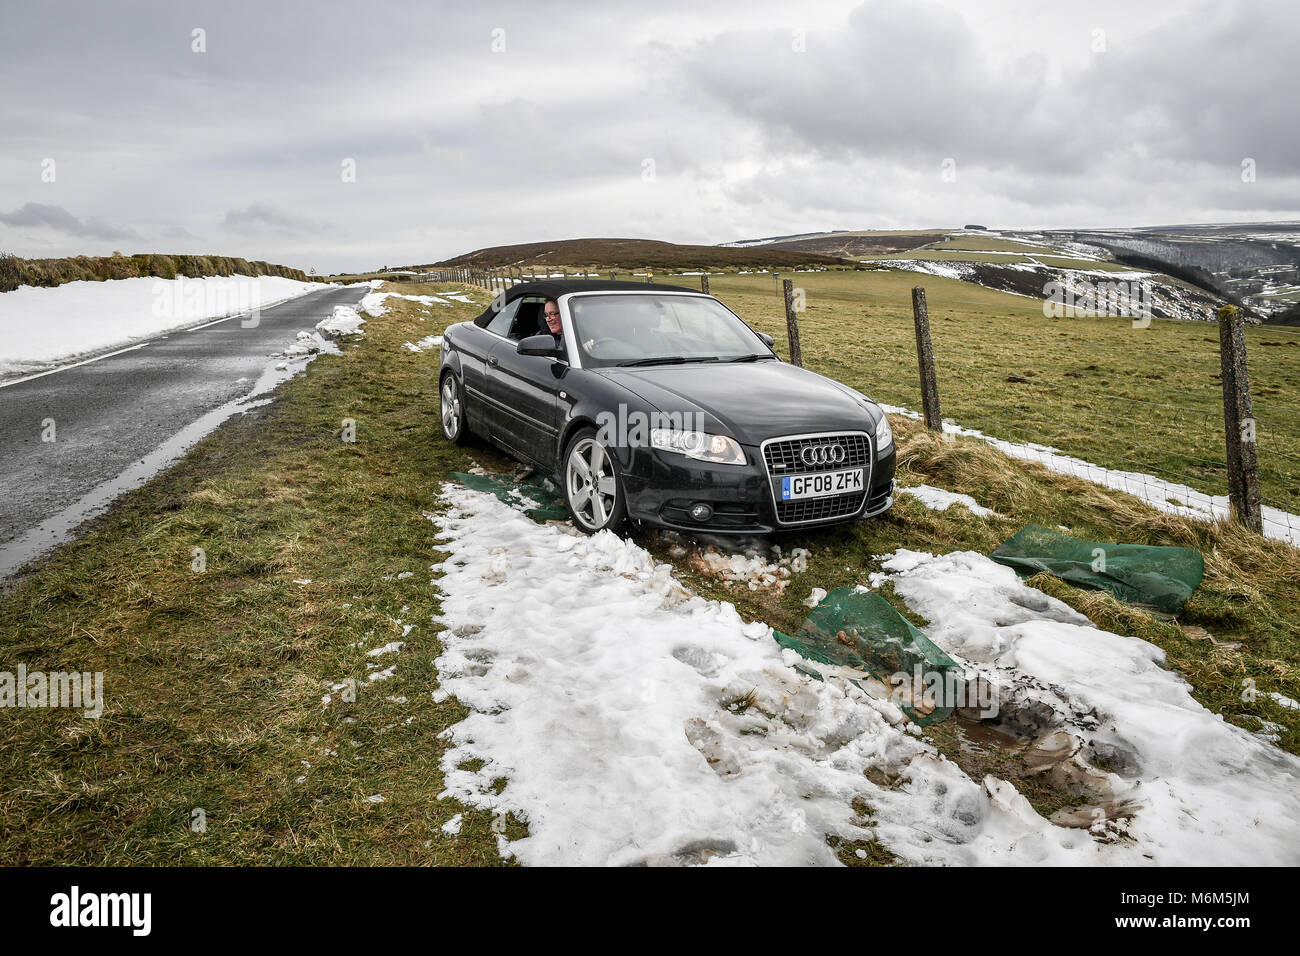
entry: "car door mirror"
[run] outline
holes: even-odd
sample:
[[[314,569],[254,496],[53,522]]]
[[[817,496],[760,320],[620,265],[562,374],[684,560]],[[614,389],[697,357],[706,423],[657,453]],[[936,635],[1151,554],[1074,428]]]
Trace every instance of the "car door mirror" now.
[[[774,347],[775,341],[772,335],[761,332],[756,332],[761,341],[770,348]]]
[[[540,334],[521,339],[517,346],[517,353],[521,355],[531,355],[558,358],[562,354],[555,337],[549,334]]]

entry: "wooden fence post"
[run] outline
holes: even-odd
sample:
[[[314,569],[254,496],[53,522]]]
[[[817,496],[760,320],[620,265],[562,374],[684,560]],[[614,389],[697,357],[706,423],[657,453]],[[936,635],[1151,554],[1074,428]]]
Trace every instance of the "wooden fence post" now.
[[[1256,423],[1254,419],[1247,366],[1243,316],[1236,306],[1224,305],[1217,312],[1220,333],[1221,367],[1225,424],[1226,454],[1231,510],[1238,521],[1257,533],[1263,532],[1256,438]]]
[[[798,324],[794,306],[793,280],[785,279],[783,283],[784,299],[789,342],[790,362],[797,366],[803,366]]]
[[[924,417],[927,428],[942,432],[942,422],[936,376],[931,342],[927,307],[924,288],[919,286],[912,289],[913,308]]]

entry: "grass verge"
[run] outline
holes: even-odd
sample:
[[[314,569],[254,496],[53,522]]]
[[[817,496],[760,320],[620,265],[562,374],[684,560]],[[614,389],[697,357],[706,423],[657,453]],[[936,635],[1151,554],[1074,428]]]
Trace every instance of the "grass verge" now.
[[[485,814],[441,801],[440,731],[464,716],[456,703],[433,704],[436,600],[428,568],[438,558],[434,525],[423,516],[447,470],[467,468],[470,456],[440,439],[435,352],[415,354],[401,346],[478,312],[470,305],[424,307],[392,298],[398,309],[368,324],[365,343],[319,359],[279,391],[273,403],[225,424],[167,472],[124,498],[94,530],[60,550],[0,603],[0,670],[103,671],[106,707],[100,720],[59,709],[0,709],[0,862],[9,864],[461,864],[498,862],[493,821]],[[400,652],[369,657],[366,650],[405,640]],[[462,830],[453,838],[440,828],[463,812]],[[344,419],[355,420],[356,443],[343,442]],[[197,572],[195,549],[202,549],[207,569]],[[370,679],[397,664],[390,678]],[[356,694],[336,685],[355,680]]]

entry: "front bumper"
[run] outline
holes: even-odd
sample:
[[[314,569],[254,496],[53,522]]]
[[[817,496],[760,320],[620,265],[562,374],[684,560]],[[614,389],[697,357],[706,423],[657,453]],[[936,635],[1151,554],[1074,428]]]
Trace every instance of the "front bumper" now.
[[[880,515],[893,505],[893,480],[896,468],[896,451],[892,444],[876,456],[870,472],[870,485],[861,506],[849,513],[822,520],[783,524],[776,515],[772,482],[758,446],[743,446],[748,462],[744,465],[719,466],[648,448],[629,449],[621,461],[623,485],[631,518],[657,526],[691,532],[763,534],[825,526]],[[707,521],[693,520],[688,510],[697,503],[707,504],[712,512]]]

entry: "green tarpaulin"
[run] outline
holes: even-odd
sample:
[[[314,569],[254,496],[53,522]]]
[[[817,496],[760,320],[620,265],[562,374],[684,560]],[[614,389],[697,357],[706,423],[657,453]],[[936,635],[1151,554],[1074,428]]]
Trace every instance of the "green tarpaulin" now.
[[[931,642],[879,594],[842,586],[831,592],[813,609],[795,636],[774,631],[778,643],[793,650],[813,664],[799,668],[820,680],[823,675],[815,665],[819,664],[861,671],[891,688],[891,696],[913,722],[924,725],[943,720],[952,714],[958,690],[965,685],[961,667]]]
[[[493,494],[500,500],[540,522],[551,520],[568,520],[569,513],[557,490],[544,479],[535,475],[517,481],[509,477],[500,475],[480,475],[452,472],[450,478],[474,490]]]
[[[1026,577],[1044,571],[1076,586],[1107,591],[1120,600],[1166,614],[1177,614],[1203,577],[1203,556],[1194,549],[1166,546],[1152,546],[1086,541],[1037,525],[1029,525],[994,550],[989,557]]]

